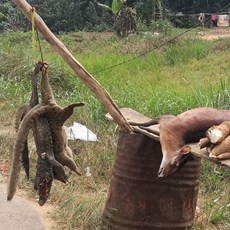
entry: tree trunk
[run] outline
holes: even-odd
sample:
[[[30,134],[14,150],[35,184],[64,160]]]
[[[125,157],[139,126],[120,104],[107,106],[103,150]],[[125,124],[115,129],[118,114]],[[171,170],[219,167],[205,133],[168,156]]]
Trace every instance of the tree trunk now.
[[[159,16],[162,21],[163,18],[162,5],[160,1],[158,5],[159,11]]]

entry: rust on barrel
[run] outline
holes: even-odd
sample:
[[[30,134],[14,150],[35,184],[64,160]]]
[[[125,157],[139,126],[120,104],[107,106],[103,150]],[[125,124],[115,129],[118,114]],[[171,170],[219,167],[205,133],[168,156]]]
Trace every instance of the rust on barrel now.
[[[169,177],[163,180],[158,179],[157,174],[162,157],[161,147],[159,142],[141,134],[135,133],[129,133],[121,132],[119,138],[117,148],[117,154],[112,174],[110,186],[102,220],[103,224],[103,229],[126,230],[151,230],[166,229],[175,230],[190,229],[193,224],[197,200],[200,170],[200,159],[191,155],[181,169]]]

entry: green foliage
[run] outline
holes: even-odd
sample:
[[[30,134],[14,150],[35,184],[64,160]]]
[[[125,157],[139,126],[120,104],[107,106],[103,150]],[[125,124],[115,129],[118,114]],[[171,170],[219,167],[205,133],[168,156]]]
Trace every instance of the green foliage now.
[[[112,3],[111,9],[113,13],[113,14],[117,14],[121,9],[123,3],[121,2],[123,1],[117,0],[113,0]]]
[[[23,28],[23,27],[26,28],[28,24],[27,19],[26,20],[22,13],[22,12],[15,7],[15,5],[13,5],[11,1],[4,1],[0,2],[0,32],[7,31],[17,30]]]
[[[98,3],[98,5],[104,7],[106,9],[111,10],[114,15],[115,15],[121,10],[124,5],[124,2],[125,4],[126,0],[112,0],[112,2],[111,7],[105,4]]]
[[[213,165],[209,162],[203,162],[201,169],[201,180],[202,182],[200,188],[200,196],[205,196],[205,201],[200,204],[200,208],[204,209],[203,213],[200,213],[200,218],[202,221],[197,225],[198,229],[214,229],[209,225],[219,225],[221,229],[226,229],[230,221],[229,200],[228,197],[225,204],[224,199],[229,196],[230,191],[228,186],[226,189],[221,189],[223,184],[229,184],[230,172],[227,168],[225,168],[215,165]]]
[[[59,1],[51,0],[40,1],[36,0],[31,0],[29,3],[36,8],[35,9],[52,31],[58,33],[62,31],[68,32],[71,31],[92,31],[105,30],[110,31],[113,27],[113,18],[111,13],[104,9],[99,6],[95,0],[80,0],[76,1],[70,0],[57,0]],[[23,30],[28,30],[30,26],[29,22],[22,13],[16,6],[12,1],[5,1],[0,4],[0,31],[15,30],[23,28]]]
[[[151,22],[153,18],[152,17],[151,8],[152,10],[152,1],[148,0],[147,1],[143,2],[145,1],[139,1],[135,6],[136,11],[137,11],[138,18],[142,23],[144,20],[144,24],[148,24],[147,25]]]
[[[150,24],[146,25],[144,29],[142,27],[142,30],[146,31],[150,31],[161,32],[165,34],[170,34],[172,31],[173,27],[170,21],[166,20],[167,19],[163,20],[160,19],[156,21],[152,21]]]
[[[126,1],[127,0],[113,0],[112,3],[112,7],[111,7],[113,14],[117,14],[122,8],[124,4]]]
[[[130,7],[136,10],[137,18],[141,25],[152,27],[153,22],[157,22],[159,19],[162,20],[169,19],[175,26],[185,27],[194,26],[194,22],[197,22],[197,19],[191,17],[187,20],[186,18],[186,24],[174,18],[167,18],[168,11],[169,12],[200,13],[201,12],[211,12],[219,10],[228,4],[228,0],[214,1],[216,0],[202,1],[200,0],[196,1],[188,0],[184,1],[154,0],[80,0],[76,1],[72,0],[46,0],[42,1],[38,0],[32,0],[28,2],[37,9],[36,10],[53,32],[57,33],[75,31],[112,31],[114,28],[114,19],[113,15],[115,15],[120,11],[123,6]],[[16,6],[13,1],[0,0],[0,32],[5,31],[15,31],[19,29],[27,30],[30,28],[30,24],[23,14]],[[160,21],[159,24],[163,28],[160,30],[165,30],[166,24],[165,22]]]
[[[227,9],[229,2],[228,0],[218,0],[220,1],[212,0],[206,0],[208,1],[199,0],[193,1],[195,0],[183,0],[173,1],[167,0],[169,1],[164,1],[165,3],[173,12],[178,11],[190,13],[209,12],[217,12],[220,10],[227,10]]]
[[[209,48],[206,42],[204,41],[199,41],[193,42],[195,41],[188,39],[190,40],[185,40],[179,44],[169,46],[166,50],[165,55],[165,60],[171,65],[175,65],[178,63],[184,62],[184,63],[189,61],[190,60],[195,58],[195,59],[199,60],[205,57],[209,52]]]

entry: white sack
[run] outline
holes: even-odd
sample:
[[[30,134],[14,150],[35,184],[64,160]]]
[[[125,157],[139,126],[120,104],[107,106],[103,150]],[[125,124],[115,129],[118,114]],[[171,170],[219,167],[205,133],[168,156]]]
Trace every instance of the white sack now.
[[[68,140],[77,140],[77,139],[85,141],[97,141],[97,136],[90,130],[86,128],[87,127],[79,123],[74,122],[72,127],[64,127],[67,135]]]

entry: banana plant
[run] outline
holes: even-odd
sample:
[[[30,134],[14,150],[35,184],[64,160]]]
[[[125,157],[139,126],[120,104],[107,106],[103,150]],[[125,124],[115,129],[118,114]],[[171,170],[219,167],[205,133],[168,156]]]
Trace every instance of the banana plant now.
[[[127,0],[113,0],[112,3],[111,7],[107,6],[109,5],[99,3],[97,4],[109,10],[111,10],[114,15],[116,15],[122,8],[124,4]]]
[[[125,37],[129,35],[130,34],[137,32],[136,14],[134,10],[131,8],[124,5],[127,0],[113,0],[112,3],[111,7],[110,7],[107,5],[98,3],[98,5],[99,5],[107,9],[111,10],[114,15],[115,21],[114,19],[114,24],[115,30],[117,35],[121,37]]]

